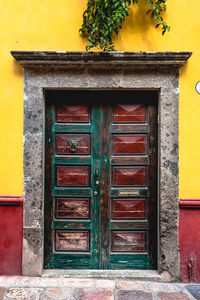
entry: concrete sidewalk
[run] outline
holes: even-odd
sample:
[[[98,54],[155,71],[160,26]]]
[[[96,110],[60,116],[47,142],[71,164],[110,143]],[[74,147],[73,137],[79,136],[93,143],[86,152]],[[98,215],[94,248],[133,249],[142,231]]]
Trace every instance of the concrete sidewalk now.
[[[199,298],[194,298],[188,291],[186,287],[192,286],[188,284],[176,283],[166,283],[146,281],[111,279],[96,279],[70,278],[58,277],[54,278],[34,277],[22,277],[18,276],[10,277],[1,277],[0,278],[0,300],[16,299],[19,300],[92,300],[177,300],[200,299],[200,285],[194,286],[199,289]]]

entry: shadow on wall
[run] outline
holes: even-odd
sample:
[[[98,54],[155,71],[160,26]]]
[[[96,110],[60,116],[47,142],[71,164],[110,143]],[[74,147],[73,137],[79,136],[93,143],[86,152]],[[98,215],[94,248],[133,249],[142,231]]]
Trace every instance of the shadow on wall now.
[[[154,25],[150,16],[146,15],[147,10],[148,12],[149,6],[145,5],[143,1],[139,1],[138,4],[132,5],[131,4],[130,10],[130,14],[127,18],[125,22],[123,27],[123,31],[125,31],[131,34],[140,35],[140,38],[147,43],[150,43],[150,39],[148,38],[148,34],[147,34],[150,28]]]
[[[143,4],[145,3],[141,1],[139,1],[138,4],[132,5],[130,8],[130,10],[129,21],[125,23],[124,29],[129,31],[132,33],[143,34],[145,37],[149,29],[153,24],[152,19],[147,15],[146,14],[149,8],[149,6]]]
[[[155,28],[156,24],[157,24],[155,20],[151,19],[150,15],[146,15],[147,12],[151,7],[143,2],[145,1],[139,1],[138,4],[131,5],[130,8],[130,13],[128,17],[127,17],[122,30],[120,33],[122,36],[131,35],[132,35],[134,40],[134,36],[139,36],[139,39],[145,43],[146,47],[150,48],[153,47],[152,42],[151,35],[148,34],[149,30],[153,28],[160,33],[160,37],[162,38],[162,36],[161,27],[157,28],[158,29]],[[167,18],[167,12],[163,14],[164,19]],[[115,44],[117,42],[117,38],[115,38],[114,40]]]
[[[23,76],[23,69],[14,59],[13,57],[12,60],[12,69],[15,76],[20,77],[22,78]]]

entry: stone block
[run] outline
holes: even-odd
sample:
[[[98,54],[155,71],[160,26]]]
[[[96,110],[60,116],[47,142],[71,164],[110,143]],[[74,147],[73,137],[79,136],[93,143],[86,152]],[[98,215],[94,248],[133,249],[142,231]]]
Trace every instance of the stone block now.
[[[182,293],[159,293],[159,296],[161,300],[189,300],[188,296]]]
[[[112,289],[80,289],[78,295],[78,299],[81,300],[114,300],[114,294]]]
[[[22,300],[38,300],[40,296],[43,292],[43,290],[42,289],[26,288],[19,288],[15,287],[17,288],[10,288],[7,292],[5,296],[5,299]]]
[[[118,293],[118,298],[116,299],[121,300],[152,300],[152,295],[151,293],[147,293],[143,291],[131,290],[132,291],[128,290],[120,290]]]
[[[132,281],[120,281],[118,282],[117,283],[117,288],[122,289],[143,289],[144,287],[144,285],[138,282]]]
[[[106,288],[111,289],[115,287],[115,282],[112,280],[96,280],[95,284],[96,288]]]

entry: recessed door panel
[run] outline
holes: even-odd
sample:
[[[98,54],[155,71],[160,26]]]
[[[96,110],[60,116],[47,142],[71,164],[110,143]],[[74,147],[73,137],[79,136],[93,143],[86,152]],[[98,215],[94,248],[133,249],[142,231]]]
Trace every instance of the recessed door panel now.
[[[141,104],[118,104],[114,106],[114,110],[113,117],[115,123],[132,123],[145,122],[146,120],[146,110],[145,105]]]
[[[124,167],[114,167],[112,168],[113,176],[113,186],[144,186],[146,183],[147,172],[145,167],[137,167],[128,166]]]
[[[90,199],[88,198],[75,198],[72,197],[68,198],[58,198],[56,199],[55,218],[62,219],[88,219],[90,215]]]
[[[114,135],[113,138],[113,154],[116,155],[128,155],[145,154],[146,150],[146,137],[143,135]]]
[[[115,252],[134,252],[138,251],[142,252],[146,250],[145,236],[145,232],[139,232],[125,231],[121,232],[113,231],[112,234],[112,251]]]
[[[63,166],[61,167],[57,167],[57,185],[60,186],[87,186],[89,185],[90,173],[89,167],[79,167],[69,166],[65,167]]]
[[[62,104],[57,106],[57,122],[76,123],[85,123],[89,122],[89,109],[88,105],[68,105]]]
[[[143,199],[125,198],[112,198],[112,219],[141,219],[145,218],[146,212],[145,204],[145,200]]]
[[[89,232],[80,232],[60,231],[56,231],[55,236],[55,251],[71,251],[69,252],[89,251]]]
[[[77,134],[62,134],[57,136],[57,146],[56,144],[57,150],[57,154],[60,155],[86,155],[90,154],[90,135],[86,134],[79,135]]]

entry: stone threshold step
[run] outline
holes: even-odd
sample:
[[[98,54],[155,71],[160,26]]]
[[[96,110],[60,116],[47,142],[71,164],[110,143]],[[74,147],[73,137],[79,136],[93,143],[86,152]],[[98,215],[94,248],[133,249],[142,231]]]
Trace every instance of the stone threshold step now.
[[[158,271],[152,270],[72,270],[54,269],[50,269],[48,270],[44,270],[42,276],[43,277],[49,277],[53,278],[54,277],[75,278],[92,278],[96,279],[100,278],[101,279],[132,279],[142,281],[147,281],[162,282],[163,280],[163,276],[158,273]]]

